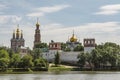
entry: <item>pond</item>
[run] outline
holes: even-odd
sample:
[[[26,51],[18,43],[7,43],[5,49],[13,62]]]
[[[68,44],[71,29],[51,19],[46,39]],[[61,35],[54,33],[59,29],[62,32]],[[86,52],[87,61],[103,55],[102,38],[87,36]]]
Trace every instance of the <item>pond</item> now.
[[[119,80],[120,78],[120,72],[81,72],[77,71],[79,72],[75,71],[76,72],[72,71],[74,72],[70,71],[72,72],[58,72],[60,73],[56,72],[58,73],[54,72],[42,72],[35,74],[0,74],[0,80]]]

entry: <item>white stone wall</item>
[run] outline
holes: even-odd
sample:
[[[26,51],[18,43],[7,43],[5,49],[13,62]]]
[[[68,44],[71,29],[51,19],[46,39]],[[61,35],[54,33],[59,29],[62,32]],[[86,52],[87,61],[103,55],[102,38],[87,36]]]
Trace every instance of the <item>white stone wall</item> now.
[[[62,62],[64,62],[76,64],[78,60],[77,57],[79,53],[80,55],[80,52],[62,52],[60,56]]]
[[[49,50],[49,52],[43,53],[42,57],[43,55],[43,59],[44,58],[51,62],[53,62],[55,57],[55,55],[57,52],[58,51],[60,54],[61,52],[61,50],[53,50]]]
[[[63,52],[60,50],[49,50],[49,52],[43,53],[43,58],[47,59],[49,62],[54,62],[55,55],[57,52],[58,51],[60,55],[60,58],[61,62],[72,63],[72,64],[76,64],[78,60],[77,57],[81,52]],[[89,53],[94,49],[96,48],[94,47],[84,47],[84,52],[89,52]]]
[[[71,63],[76,64],[78,60],[77,57],[79,53],[80,55],[80,52],[65,52],[59,51],[60,55],[60,58],[61,62]],[[47,59],[49,62],[53,62],[55,57],[55,55],[57,51],[58,50],[53,50],[46,53],[43,53],[43,58]]]
[[[96,48],[94,47],[84,47],[84,52],[87,53],[88,52],[89,53],[94,49]]]

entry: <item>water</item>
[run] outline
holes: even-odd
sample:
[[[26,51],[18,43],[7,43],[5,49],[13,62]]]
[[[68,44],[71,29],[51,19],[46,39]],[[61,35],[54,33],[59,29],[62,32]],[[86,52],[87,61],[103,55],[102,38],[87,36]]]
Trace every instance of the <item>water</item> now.
[[[0,80],[120,80],[120,72],[69,72],[55,73],[45,72],[41,72],[43,73],[35,74],[0,74]]]

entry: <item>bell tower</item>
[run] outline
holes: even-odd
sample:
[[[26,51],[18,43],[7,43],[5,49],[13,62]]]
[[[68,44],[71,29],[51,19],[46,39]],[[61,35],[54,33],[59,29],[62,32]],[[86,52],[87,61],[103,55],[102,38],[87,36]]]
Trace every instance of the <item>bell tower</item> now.
[[[41,39],[40,28],[39,30],[40,24],[38,23],[38,19],[37,17],[36,29],[35,29],[34,42],[34,47],[35,49],[35,45],[41,43]]]
[[[86,38],[83,40],[84,46],[84,52],[87,53],[87,52],[90,53],[94,48],[95,50],[95,39],[93,38]]]

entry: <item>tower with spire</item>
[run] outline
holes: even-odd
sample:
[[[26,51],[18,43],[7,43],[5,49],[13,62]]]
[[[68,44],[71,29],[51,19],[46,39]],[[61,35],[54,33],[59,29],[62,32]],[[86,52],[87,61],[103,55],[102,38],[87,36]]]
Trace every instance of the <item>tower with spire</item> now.
[[[19,29],[19,25],[18,25],[16,30],[13,31],[13,36],[11,40],[11,48],[14,52],[18,52],[18,51],[20,47],[24,47],[25,41],[23,37],[23,33],[21,29],[21,32]]]
[[[37,17],[36,29],[35,29],[34,42],[34,47],[35,49],[35,45],[39,44],[40,42],[41,44],[41,39],[40,28],[39,30],[40,24],[38,23],[38,19]]]

